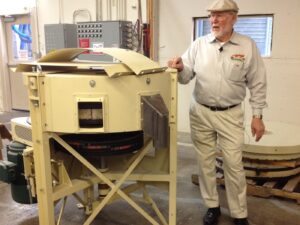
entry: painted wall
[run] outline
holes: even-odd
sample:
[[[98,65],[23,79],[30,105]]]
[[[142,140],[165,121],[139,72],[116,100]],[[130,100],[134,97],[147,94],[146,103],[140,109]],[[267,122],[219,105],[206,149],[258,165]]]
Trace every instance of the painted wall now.
[[[60,0],[40,0],[37,5],[38,9],[38,15],[40,36],[41,52],[46,53],[44,48],[45,44],[44,29],[44,24],[60,23],[73,23],[73,15],[76,10],[85,10],[86,12],[82,12],[75,18],[75,22],[89,21],[89,15],[87,12],[89,12],[91,16],[91,20],[94,21],[96,20],[96,0]],[[127,20],[135,22],[138,17],[138,7],[137,0],[123,0],[126,2]],[[112,7],[112,20],[117,20],[117,12],[116,8],[117,0],[110,0]],[[107,19],[107,0],[102,0],[103,4],[103,8],[102,12],[103,13],[99,12],[99,17],[102,14],[103,21]],[[142,13],[143,21],[146,21],[146,0],[142,0]],[[61,8],[60,5],[60,1],[61,3]],[[61,11],[58,10],[61,9]]]
[[[19,14],[27,13],[29,12],[31,7],[35,6],[35,0],[8,0],[10,1],[4,0],[0,0],[1,7],[0,8],[0,15],[4,15]]]
[[[79,22],[90,21],[88,20],[95,21],[96,19],[96,0],[84,0],[86,1],[78,0],[11,0],[8,2],[4,0],[0,0],[0,3],[3,3],[0,9],[0,15],[4,15],[23,14],[33,12],[32,7],[37,6],[38,29],[39,33],[39,42],[40,50],[44,55],[45,49],[44,24],[67,23]],[[127,20],[134,22],[138,19],[138,5],[137,0],[123,0],[126,5],[126,15]],[[117,0],[109,0],[112,6],[112,15],[111,19],[114,20],[118,19],[117,12]],[[107,8],[107,4],[108,0],[102,0],[103,6],[102,12],[99,12],[99,17],[102,17],[105,21],[108,17]],[[146,0],[142,0],[142,16],[144,23],[146,20]],[[74,12],[80,10],[82,11],[74,18]]]
[[[287,0],[283,2],[280,0],[236,0],[239,6],[240,10],[239,14],[274,14],[273,36],[271,57],[264,59],[268,75],[268,108],[264,110],[264,116],[265,120],[292,123],[300,125],[300,62],[300,44],[299,42],[300,28],[297,24],[300,20],[300,0]],[[193,27],[192,17],[207,16],[205,8],[210,4],[211,0],[190,0],[186,1],[178,0],[164,0],[160,2],[160,34],[159,38],[160,44],[159,59],[162,64],[166,64],[167,60],[176,55],[181,55],[189,45],[192,39]],[[179,85],[178,126],[179,131],[189,132],[189,119],[188,110],[194,82],[187,85]],[[245,102],[246,122],[249,122],[252,116],[247,97]]]

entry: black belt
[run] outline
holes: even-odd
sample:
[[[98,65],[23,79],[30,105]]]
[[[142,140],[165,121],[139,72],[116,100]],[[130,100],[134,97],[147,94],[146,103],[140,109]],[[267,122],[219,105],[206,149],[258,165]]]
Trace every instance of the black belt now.
[[[237,106],[240,104],[237,104],[225,107],[211,106],[206,105],[204,104],[200,104],[203,106],[210,109],[212,111],[224,111]]]

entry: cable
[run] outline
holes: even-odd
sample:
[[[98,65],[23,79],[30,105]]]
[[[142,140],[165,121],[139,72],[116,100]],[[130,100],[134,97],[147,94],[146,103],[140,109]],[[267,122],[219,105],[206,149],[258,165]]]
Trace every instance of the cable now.
[[[75,21],[76,17],[77,16],[81,13],[88,13],[89,19],[90,22],[92,20],[90,11],[87,9],[77,9],[79,10],[75,10],[73,13],[73,24],[75,24],[76,20]]]

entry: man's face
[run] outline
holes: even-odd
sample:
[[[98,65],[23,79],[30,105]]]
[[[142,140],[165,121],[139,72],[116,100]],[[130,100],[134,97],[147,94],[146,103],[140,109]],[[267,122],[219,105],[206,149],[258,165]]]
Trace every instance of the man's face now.
[[[215,11],[211,12],[209,16],[210,18],[211,30],[215,37],[219,40],[223,42],[229,40],[233,29],[233,25],[235,24],[237,18],[237,14],[235,12],[229,11],[217,12]]]

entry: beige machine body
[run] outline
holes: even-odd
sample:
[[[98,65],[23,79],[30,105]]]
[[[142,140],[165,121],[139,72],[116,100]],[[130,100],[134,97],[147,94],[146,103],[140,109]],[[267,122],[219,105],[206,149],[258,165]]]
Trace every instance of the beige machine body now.
[[[45,114],[46,130],[53,132],[76,133],[89,132],[103,132],[107,133],[116,132],[134,131],[142,129],[141,124],[142,119],[141,110],[141,96],[149,95],[160,94],[167,103],[170,103],[170,83],[171,76],[163,76],[160,74],[154,74],[141,76],[129,75],[116,78],[110,78],[104,74],[90,74],[76,75],[65,73],[67,74],[47,75],[43,78],[45,84],[45,104],[47,104]],[[94,109],[95,116],[103,117],[103,126],[90,129],[84,128],[79,126],[79,119],[82,114],[77,106],[81,103],[94,103],[100,102],[102,106],[97,113]],[[163,90],[161,87],[165,87]]]
[[[120,198],[124,200],[148,220],[152,224],[176,224],[176,186],[177,152],[176,148],[177,126],[177,72],[173,70],[168,71],[147,58],[135,52],[121,49],[109,49],[103,48],[99,54],[109,54],[119,61],[118,63],[102,63],[82,62],[74,60],[78,55],[88,49],[63,49],[50,53],[35,63],[18,65],[17,71],[23,72],[25,84],[28,89],[30,104],[30,112],[32,131],[32,148],[25,149],[24,158],[25,175],[30,185],[32,195],[38,197],[39,216],[40,224],[51,225],[62,223],[64,207],[68,196],[73,195],[83,206],[88,217],[84,224],[90,224],[105,205],[110,204]],[[142,132],[144,136],[143,146],[137,150],[126,154],[98,156],[92,160],[87,156],[80,153],[64,139],[64,135],[99,135],[125,133]],[[160,108],[167,108],[167,145],[162,147],[154,147],[154,137],[145,133],[145,102],[143,98],[158,96],[155,102],[160,106],[151,105],[157,112],[147,118],[149,127],[149,118],[162,117]],[[147,191],[148,185],[162,186],[167,188],[169,195],[169,213],[167,220]],[[143,200],[151,205],[157,216],[153,218],[134,200],[128,195],[138,190],[143,190]],[[58,217],[54,215],[55,204],[60,200],[64,201]],[[162,132],[155,119],[149,130],[155,132]],[[105,190],[99,188],[99,193],[94,194],[94,186],[107,186]],[[104,160],[108,166],[104,170],[99,167],[99,162]],[[58,144],[63,150],[56,150]],[[131,181],[128,186],[125,181]],[[78,194],[83,190],[83,195]]]

